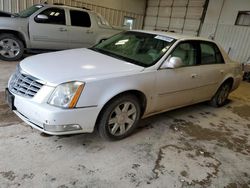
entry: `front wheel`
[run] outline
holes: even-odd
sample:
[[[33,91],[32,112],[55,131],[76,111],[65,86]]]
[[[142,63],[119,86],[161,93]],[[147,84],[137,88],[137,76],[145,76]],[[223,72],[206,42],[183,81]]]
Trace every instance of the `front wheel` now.
[[[15,36],[11,34],[3,34],[1,35],[0,36],[0,59],[7,61],[14,61],[18,60],[23,56],[24,50],[24,46],[22,41],[20,40]]]
[[[138,100],[135,96],[131,95],[124,95],[122,96],[114,99],[110,102],[107,105],[102,112],[100,116],[100,118],[98,122],[98,131],[101,137],[105,139],[112,140],[119,140],[124,138],[130,135],[136,127],[140,118],[141,109]]]
[[[223,106],[226,102],[228,98],[231,88],[231,84],[229,82],[225,82],[227,83],[222,84],[216,93],[211,100],[210,103],[212,106],[217,107]]]

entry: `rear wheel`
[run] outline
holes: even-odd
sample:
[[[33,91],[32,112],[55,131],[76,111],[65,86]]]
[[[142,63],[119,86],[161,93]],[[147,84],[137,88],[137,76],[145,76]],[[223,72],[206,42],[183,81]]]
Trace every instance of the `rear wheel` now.
[[[216,93],[211,100],[210,103],[212,106],[217,107],[223,106],[226,102],[228,98],[231,88],[231,83],[227,82],[223,84],[222,84]]]
[[[7,61],[14,61],[18,60],[23,56],[24,50],[24,46],[22,41],[20,40],[15,36],[11,34],[3,34],[1,35],[0,36],[0,59]]]
[[[138,123],[140,117],[141,109],[139,105],[138,101],[136,97],[132,95],[124,95],[122,96],[114,99],[110,102],[107,105],[102,112],[100,116],[100,118],[98,122],[98,131],[101,137],[105,139],[112,140],[119,140],[124,138],[130,135],[136,127]]]

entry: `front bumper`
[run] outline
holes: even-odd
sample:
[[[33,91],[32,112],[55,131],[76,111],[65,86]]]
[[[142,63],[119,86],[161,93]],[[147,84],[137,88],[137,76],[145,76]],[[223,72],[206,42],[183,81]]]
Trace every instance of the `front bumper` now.
[[[93,132],[97,117],[100,111],[100,109],[96,106],[71,109],[64,109],[52,106],[46,103],[37,103],[31,100],[15,95],[14,105],[16,109],[14,112],[25,122],[32,127],[38,130],[51,135],[64,135],[69,134],[88,133]]]

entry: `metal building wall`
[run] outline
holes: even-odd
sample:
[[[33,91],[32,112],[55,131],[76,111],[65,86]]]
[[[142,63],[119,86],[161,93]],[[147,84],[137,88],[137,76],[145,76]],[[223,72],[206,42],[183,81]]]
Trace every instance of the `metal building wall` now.
[[[201,29],[200,36],[208,38],[214,37],[214,40],[220,44],[225,50],[229,54],[230,58],[239,62],[246,62],[250,57],[250,26],[242,26],[234,25],[237,17],[238,11],[246,10],[250,10],[250,0],[210,0],[205,20]]]
[[[134,29],[140,29],[142,28],[143,20],[144,15],[126,11],[119,10],[97,5],[92,4],[84,2],[84,0],[46,0],[49,4],[58,3],[62,3],[66,5],[84,7],[88,8],[102,15],[108,20],[111,25],[116,26],[123,26],[124,16],[128,17],[135,18],[135,22]],[[2,10],[8,12],[14,12],[12,13],[18,12],[34,4],[42,3],[46,1],[44,0],[0,0],[0,10]]]
[[[190,35],[198,35],[204,8],[206,0],[148,0],[148,4],[147,7],[145,20],[144,25],[144,29],[154,30],[169,31],[173,31],[178,33],[182,33]]]
[[[230,25],[220,24],[218,26],[216,34],[214,40],[220,44],[233,60],[235,60],[239,62],[246,62],[250,57],[250,28],[246,27]],[[208,37],[213,36],[213,28],[216,27],[214,24],[205,24],[207,23],[203,24],[202,30],[200,35],[203,37],[210,38]]]

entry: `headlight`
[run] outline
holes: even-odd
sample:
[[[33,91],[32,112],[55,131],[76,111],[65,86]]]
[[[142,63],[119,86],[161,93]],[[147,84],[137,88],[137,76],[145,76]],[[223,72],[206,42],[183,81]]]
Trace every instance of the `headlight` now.
[[[66,108],[74,108],[76,105],[83,89],[84,88],[84,84],[83,82],[79,82],[75,81],[77,82],[72,82],[64,83],[56,87],[56,88],[50,97],[48,101],[48,104],[59,107]]]

